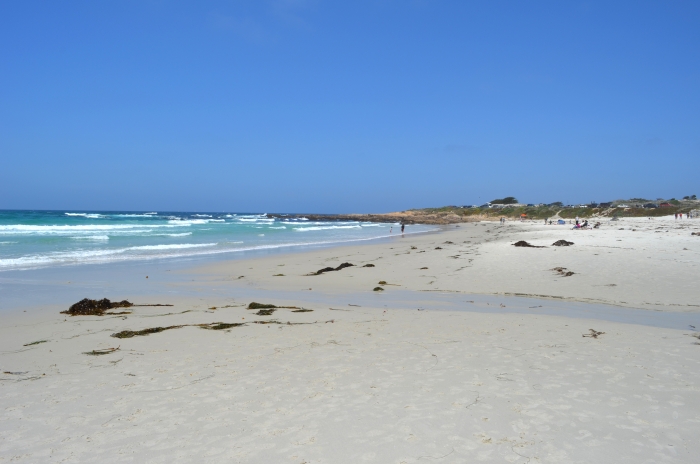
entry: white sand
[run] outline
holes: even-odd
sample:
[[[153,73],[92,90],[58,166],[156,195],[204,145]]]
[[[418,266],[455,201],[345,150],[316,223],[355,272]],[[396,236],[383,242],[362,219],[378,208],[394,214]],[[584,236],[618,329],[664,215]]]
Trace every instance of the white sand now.
[[[127,317],[67,317],[58,313],[65,305],[5,314],[0,329],[0,371],[0,404],[0,462],[161,462],[330,463],[593,462],[597,463],[696,462],[700,447],[700,348],[693,332],[587,319],[521,314],[496,314],[348,306],[347,296],[370,291],[382,279],[402,287],[385,286],[386,297],[397,289],[536,294],[568,299],[601,301],[666,311],[697,311],[700,239],[670,220],[624,220],[595,231],[574,231],[531,224],[467,225],[439,234],[402,238],[392,243],[330,249],[219,264],[194,271],[191,287],[203,289],[201,298],[180,298],[172,308],[137,308]],[[219,297],[222,287],[232,292],[285,290],[295,297],[283,302],[314,309],[303,314],[280,309],[273,316],[257,316],[242,306],[249,300]],[[118,339],[108,336],[120,330],[215,322],[249,322],[224,332],[185,327],[140,337]],[[345,261],[376,264],[375,268],[355,267],[314,277],[302,274]],[[560,237],[577,243],[573,247],[528,249],[509,246],[516,239],[547,246]],[[303,297],[320,293],[333,300],[335,311]],[[559,265],[573,270],[573,277],[557,277],[550,269]],[[91,357],[83,352],[119,346],[118,352]],[[606,333],[596,339],[582,336],[591,329]],[[432,292],[416,292],[416,298],[425,301]],[[251,324],[263,320],[276,320],[284,324]],[[164,302],[160,294],[141,301]],[[653,231],[661,223],[668,232]]]

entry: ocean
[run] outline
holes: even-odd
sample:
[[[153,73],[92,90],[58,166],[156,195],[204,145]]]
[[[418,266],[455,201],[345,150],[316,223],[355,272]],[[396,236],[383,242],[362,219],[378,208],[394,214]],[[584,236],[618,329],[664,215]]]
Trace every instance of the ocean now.
[[[218,255],[222,258],[235,257],[237,253],[259,250],[294,249],[310,246],[328,246],[384,238],[399,233],[397,224],[358,222],[324,222],[310,221],[305,218],[269,218],[266,214],[244,213],[86,211],[7,211],[0,211],[0,271],[23,270],[62,266],[130,262],[160,259],[210,257]],[[412,225],[407,227],[407,234],[436,230],[435,226]]]

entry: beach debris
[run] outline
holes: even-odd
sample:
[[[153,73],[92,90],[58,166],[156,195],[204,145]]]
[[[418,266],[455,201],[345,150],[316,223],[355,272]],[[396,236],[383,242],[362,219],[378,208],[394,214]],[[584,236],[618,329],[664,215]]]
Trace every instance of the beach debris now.
[[[554,271],[559,275],[565,277],[571,276],[575,274],[574,272],[570,271],[567,270],[567,268],[561,267],[556,267],[550,270]]]
[[[361,267],[367,268],[371,268],[375,267],[375,265],[370,263],[369,264],[365,264],[365,265]]]
[[[269,316],[273,314],[276,310],[277,309],[261,309],[254,315],[263,316]]]
[[[372,290],[376,292],[379,291],[383,291],[385,290],[381,287],[376,287]]]
[[[692,232],[691,235],[694,236],[700,236],[700,232]]]
[[[120,348],[119,346],[115,348],[110,348],[94,350],[87,352],[85,352],[82,354],[94,356],[106,355],[114,352],[119,350]]]
[[[513,244],[513,246],[520,247],[527,247],[540,248],[544,248],[544,246],[536,246],[531,244],[526,241],[521,240]]]
[[[21,372],[3,371],[3,374],[14,375],[23,375],[28,373],[28,371]]]
[[[362,307],[360,305],[350,304],[348,304],[348,306],[358,307]]]
[[[246,323],[227,323],[215,322],[217,323],[203,324],[198,324],[199,328],[210,330],[224,330],[229,329],[233,327],[238,327],[246,325]]]
[[[107,313],[108,310],[118,308],[128,308],[134,306],[131,302],[124,300],[120,302],[113,302],[105,298],[101,300],[93,300],[86,298],[74,304],[67,310],[60,313],[64,314],[68,314],[72,316],[81,315],[95,315],[99,316],[106,315],[130,314],[130,312]]]
[[[354,265],[350,263],[346,262],[339,265],[339,266],[335,268],[329,267],[324,268],[319,270],[314,273],[308,274],[309,275],[319,275],[327,272],[338,271],[348,267],[353,267]]]
[[[134,304],[131,306],[136,307],[170,307],[175,306],[172,304],[140,304],[138,305]]]
[[[597,339],[598,337],[599,336],[605,334],[605,332],[603,332],[597,331],[593,329],[589,329],[589,332],[591,333],[586,334],[582,334],[582,337],[594,338]]]
[[[184,327],[184,325],[175,325],[177,326],[158,327],[150,328],[137,331],[126,330],[110,335],[113,337],[122,339],[125,338],[131,338],[135,336],[144,336],[155,333],[159,333],[167,330],[176,329]]]
[[[255,302],[251,302],[248,306],[247,310],[248,308],[249,310],[260,309],[266,309],[277,308],[277,306],[270,304],[263,304]]]
[[[276,274],[272,276],[277,276],[275,277],[280,276],[286,276],[283,274]]]
[[[455,244],[451,241],[445,241],[444,244]]]
[[[270,304],[263,304],[255,302],[251,302],[246,309],[251,310],[260,309],[258,310],[267,309],[293,309],[295,310],[300,309],[304,309],[294,306],[278,306]]]
[[[442,250],[442,248],[438,246],[438,247],[435,248],[435,250]]]
[[[411,245],[410,249],[414,250],[418,248],[414,246],[412,246]]]
[[[429,268],[427,267],[423,267],[419,269],[423,270],[427,270]]]
[[[38,340],[40,341],[36,341],[29,343],[22,345],[24,346],[30,346],[37,345],[43,343],[45,343],[49,340]]]
[[[291,312],[298,313],[307,312],[311,312],[314,310],[309,309],[305,309],[301,308],[303,309],[294,310]]]
[[[570,246],[575,245],[573,244],[575,243],[564,240],[558,240],[551,245],[554,246]]]
[[[378,284],[381,285],[387,285],[387,282],[382,280],[383,281],[379,281]]]

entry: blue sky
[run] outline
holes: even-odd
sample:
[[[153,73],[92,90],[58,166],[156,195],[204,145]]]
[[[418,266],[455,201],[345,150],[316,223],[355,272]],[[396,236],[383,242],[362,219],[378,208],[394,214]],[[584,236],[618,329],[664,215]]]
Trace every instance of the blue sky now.
[[[274,0],[210,2],[142,1],[1,2],[0,9],[0,208],[303,212],[376,212],[452,204],[472,204],[510,195],[527,202],[584,202],[636,196],[656,198],[700,194],[700,2],[594,1],[330,1]]]

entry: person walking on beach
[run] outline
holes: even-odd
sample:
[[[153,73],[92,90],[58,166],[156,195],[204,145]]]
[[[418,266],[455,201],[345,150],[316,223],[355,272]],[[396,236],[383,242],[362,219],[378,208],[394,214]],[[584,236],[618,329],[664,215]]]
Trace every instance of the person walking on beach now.
[[[393,226],[391,226],[390,229],[390,234],[392,234],[393,228]]]
[[[403,223],[401,223],[401,231],[402,235],[404,234],[405,226],[405,224]]]

